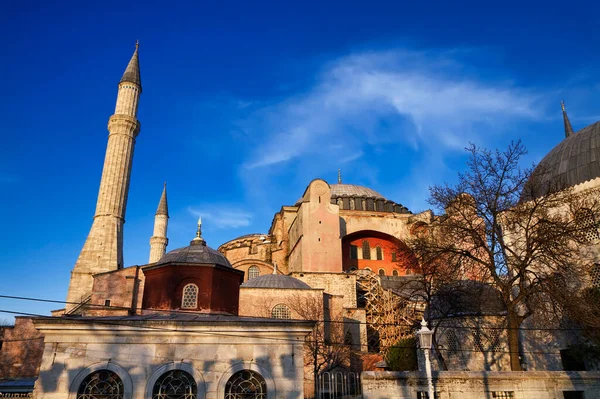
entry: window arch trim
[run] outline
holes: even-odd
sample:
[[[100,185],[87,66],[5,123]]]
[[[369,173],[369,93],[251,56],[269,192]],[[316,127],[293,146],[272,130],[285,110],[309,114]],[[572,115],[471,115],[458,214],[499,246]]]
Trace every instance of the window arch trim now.
[[[124,391],[123,399],[132,399],[133,387],[131,378],[127,371],[122,367],[112,361],[106,362],[99,362],[91,365],[85,368],[78,373],[69,384],[69,392],[68,399],[76,399],[79,388],[82,382],[91,374],[97,371],[108,370],[113,372],[118,375],[122,382]]]
[[[147,380],[144,399],[152,399],[152,394],[155,383],[161,376],[170,371],[179,370],[189,373],[195,380],[197,387],[197,399],[205,399],[206,385],[202,375],[199,371],[194,368],[191,364],[179,361],[175,361],[161,366],[156,369]]]
[[[279,303],[274,306],[271,311],[271,316],[272,318],[288,320],[291,319],[291,311],[290,307],[283,303]],[[278,317],[278,315],[280,316],[282,317]]]
[[[254,362],[241,362],[232,366],[230,369],[223,373],[218,383],[217,394],[217,398],[224,398],[226,391],[226,384],[233,375],[239,371],[244,370],[251,370],[261,375],[266,382],[267,386],[267,398],[275,398],[277,393],[274,379],[268,371]]]

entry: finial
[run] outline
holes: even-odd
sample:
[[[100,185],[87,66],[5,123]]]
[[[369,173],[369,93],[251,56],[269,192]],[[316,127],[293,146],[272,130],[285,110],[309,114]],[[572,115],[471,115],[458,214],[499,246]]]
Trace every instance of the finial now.
[[[199,243],[205,245],[206,245],[205,241],[202,237],[202,232],[201,228],[202,224],[201,217],[199,217],[197,225],[197,229],[196,236],[192,241],[191,244],[194,244]]]
[[[341,170],[342,169],[338,169],[338,184],[341,184],[342,183]]]
[[[273,262],[274,265],[273,274],[277,274],[277,263],[275,262]]]
[[[139,48],[139,40],[136,40],[136,44],[135,47],[136,45],[136,50],[140,49]]]
[[[561,100],[561,107],[563,112],[567,111],[565,109],[565,105],[564,100]]]

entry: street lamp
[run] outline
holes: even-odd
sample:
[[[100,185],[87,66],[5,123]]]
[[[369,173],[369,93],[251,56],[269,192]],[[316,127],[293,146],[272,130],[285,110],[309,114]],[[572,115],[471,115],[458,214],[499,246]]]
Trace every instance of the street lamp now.
[[[433,333],[434,332],[427,327],[427,323],[423,318],[421,324],[421,329],[417,333],[419,338],[420,348],[424,350],[425,360],[426,372],[428,383],[428,395],[429,399],[435,399],[434,396],[435,395],[434,390],[431,367],[430,356],[430,352],[432,344]]]

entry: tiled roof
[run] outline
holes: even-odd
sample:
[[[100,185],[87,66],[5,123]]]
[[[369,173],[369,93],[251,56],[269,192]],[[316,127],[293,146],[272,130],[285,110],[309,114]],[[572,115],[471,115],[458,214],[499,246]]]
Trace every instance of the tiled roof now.
[[[253,278],[242,284],[242,287],[251,288],[268,288],[291,289],[311,289],[311,287],[305,283],[300,280],[290,276],[281,275],[277,274],[268,274],[266,275],[260,276]]]

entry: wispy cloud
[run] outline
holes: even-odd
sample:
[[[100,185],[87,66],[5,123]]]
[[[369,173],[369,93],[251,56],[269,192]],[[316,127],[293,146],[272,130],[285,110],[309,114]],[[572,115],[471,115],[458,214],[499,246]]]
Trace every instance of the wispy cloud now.
[[[189,207],[188,209],[190,213],[196,217],[201,217],[203,221],[203,225],[211,228],[220,229],[237,228],[250,226],[253,218],[253,214],[230,205],[222,204],[220,205],[204,205],[197,207]]]
[[[366,52],[347,56],[329,64],[324,70],[314,87],[301,94],[295,95],[257,111],[246,122],[246,129],[255,130],[263,138],[244,164],[245,169],[265,167],[305,156],[324,155],[348,162],[362,156],[364,146],[386,143],[404,142],[414,149],[437,147],[446,150],[462,149],[469,140],[476,140],[483,131],[488,134],[508,120],[540,118],[537,103],[540,97],[528,89],[517,87],[510,83],[482,79],[453,58],[454,52],[425,52],[397,50],[396,51]]]

